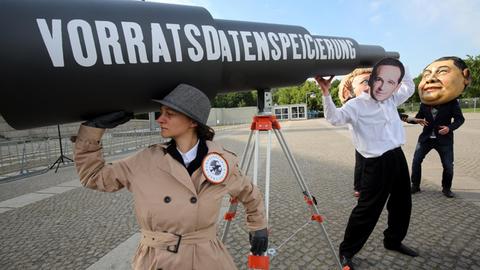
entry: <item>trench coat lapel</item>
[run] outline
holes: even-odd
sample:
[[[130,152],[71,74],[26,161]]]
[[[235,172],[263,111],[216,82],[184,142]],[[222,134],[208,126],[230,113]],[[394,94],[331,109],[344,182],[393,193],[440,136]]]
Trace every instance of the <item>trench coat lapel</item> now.
[[[166,146],[162,145],[160,146],[164,149],[163,153],[158,153],[164,156],[158,159],[154,159],[159,169],[171,175],[173,179],[177,180],[179,182],[192,192],[195,196],[197,193],[193,184],[192,180],[189,175],[187,169],[170,155],[166,151]]]

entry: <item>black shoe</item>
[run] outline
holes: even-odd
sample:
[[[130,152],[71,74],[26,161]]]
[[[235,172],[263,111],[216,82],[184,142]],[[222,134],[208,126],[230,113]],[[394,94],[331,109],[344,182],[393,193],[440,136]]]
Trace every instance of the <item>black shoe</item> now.
[[[386,249],[396,251],[403,254],[413,257],[417,257],[418,255],[418,253],[412,249],[402,244],[400,244],[400,245],[396,247],[392,247],[385,245],[384,245]]]
[[[455,197],[454,193],[449,189],[443,189],[442,192],[447,198],[451,198]]]
[[[340,261],[342,265],[342,269],[345,270],[354,270],[352,259],[341,255],[340,257]]]
[[[419,186],[413,185],[412,184],[411,190],[411,194],[413,194],[421,192],[421,190]]]

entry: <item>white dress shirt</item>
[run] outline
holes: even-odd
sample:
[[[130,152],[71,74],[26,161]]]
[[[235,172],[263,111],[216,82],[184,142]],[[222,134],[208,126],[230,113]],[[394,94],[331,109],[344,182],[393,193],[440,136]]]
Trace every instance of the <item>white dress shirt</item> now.
[[[196,158],[198,146],[199,144],[199,140],[197,140],[197,142],[190,150],[185,153],[181,152],[180,149],[177,148],[178,151],[181,155],[184,163],[187,168],[191,162]]]
[[[405,132],[396,107],[405,102],[415,92],[415,85],[408,71],[406,69],[400,88],[389,98],[383,101],[377,101],[372,98],[370,94],[364,93],[348,102],[340,108],[336,108],[330,95],[323,97],[324,111],[326,120],[335,126],[350,124],[351,128],[353,144],[356,149],[363,157],[368,158],[377,157],[390,150],[399,147],[405,143]]]

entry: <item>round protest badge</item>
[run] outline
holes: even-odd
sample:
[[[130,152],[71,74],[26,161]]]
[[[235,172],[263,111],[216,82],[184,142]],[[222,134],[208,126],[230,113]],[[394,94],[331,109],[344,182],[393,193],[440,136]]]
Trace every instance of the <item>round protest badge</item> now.
[[[218,184],[223,182],[226,178],[228,174],[229,167],[227,161],[221,156],[217,153],[214,152],[207,155],[204,159],[202,163],[202,170],[204,175],[208,181],[214,184]]]

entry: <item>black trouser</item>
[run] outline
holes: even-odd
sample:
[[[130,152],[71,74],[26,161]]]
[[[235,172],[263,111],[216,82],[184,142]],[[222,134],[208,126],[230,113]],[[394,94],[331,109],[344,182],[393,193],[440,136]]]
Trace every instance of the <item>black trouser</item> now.
[[[441,161],[443,169],[442,178],[442,186],[444,190],[449,190],[451,189],[454,170],[454,158],[453,143],[449,144],[439,144],[438,139],[431,139],[431,138],[422,143],[418,142],[417,144],[412,164],[412,173],[411,177],[412,185],[420,187],[421,177],[421,165],[426,155],[434,148],[439,154]]]
[[[374,228],[382,212],[384,206],[387,201],[388,219],[388,227],[384,232],[384,244],[390,248],[398,246],[405,237],[407,233],[411,214],[411,206],[410,181],[408,167],[404,154],[401,147],[388,151],[381,156],[376,158],[362,158],[364,166],[362,174],[360,196],[356,206],[351,213],[345,233],[344,240],[340,246],[340,255],[348,257],[352,257],[361,249],[368,239]]]
[[[361,187],[361,179],[363,168],[364,159],[361,155],[356,149],[355,151],[355,159],[354,178],[354,190],[356,191],[360,191]]]

